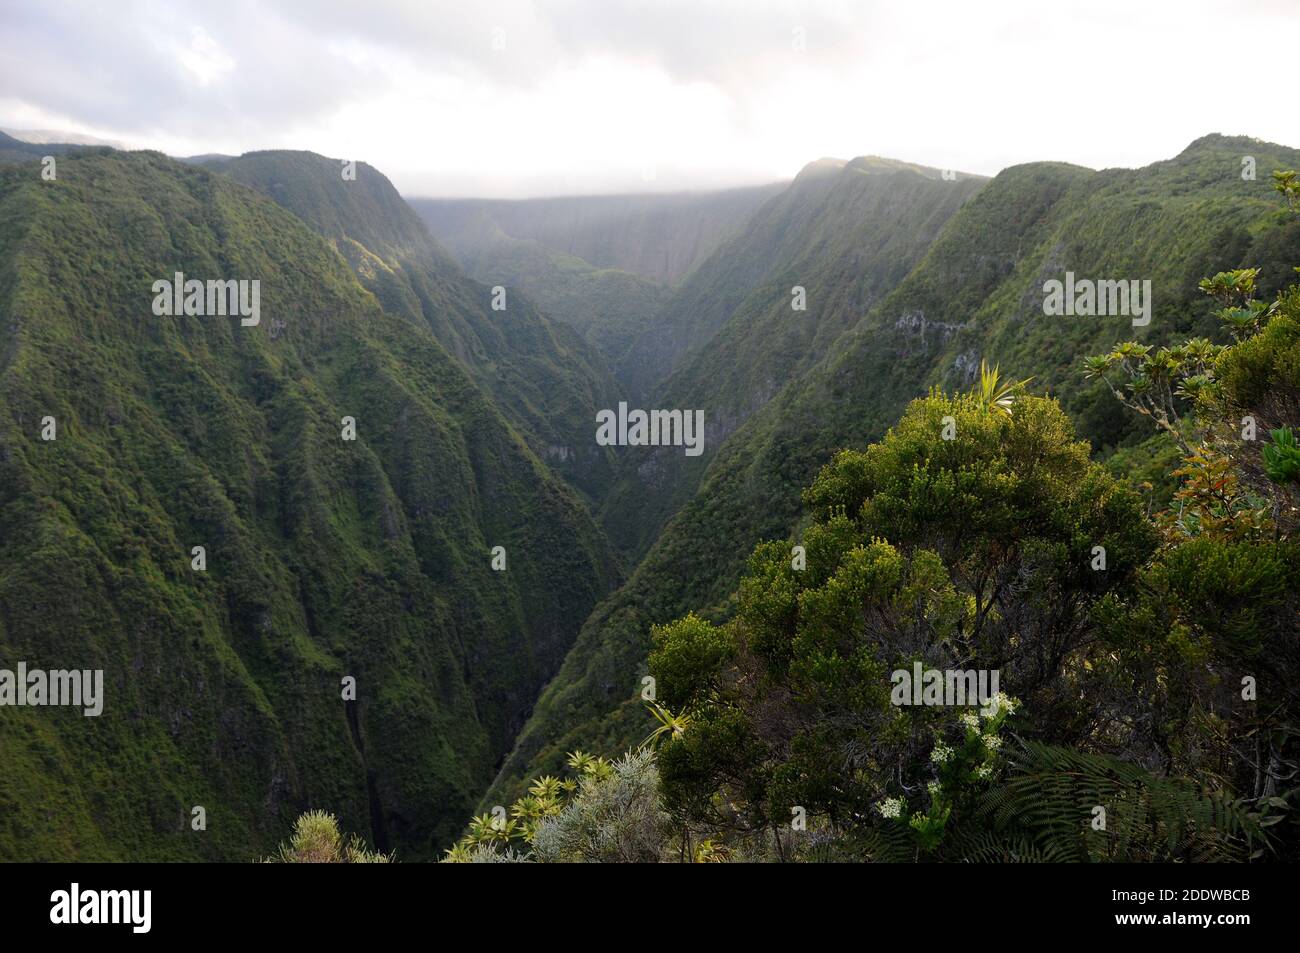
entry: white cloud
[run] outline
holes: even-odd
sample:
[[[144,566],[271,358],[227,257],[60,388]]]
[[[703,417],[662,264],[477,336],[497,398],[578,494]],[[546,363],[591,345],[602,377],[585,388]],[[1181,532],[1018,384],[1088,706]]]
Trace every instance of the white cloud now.
[[[0,36],[0,125],[68,128],[180,154],[301,147],[372,162],[408,193],[511,195],[707,187],[788,177],[813,158],[874,153],[988,175],[1017,162],[1051,158],[1097,167],[1143,164],[1173,155],[1206,132],[1242,133],[1300,145],[1300,121],[1266,91],[1290,88],[1289,61],[1281,48],[1294,16],[1282,0],[1215,0],[968,3],[933,0],[921,3],[556,0],[549,2],[270,2],[95,4],[1,0],[6,29]]]
[[[176,58],[183,68],[189,72],[200,86],[208,86],[222,78],[236,68],[236,61],[210,36],[200,28],[194,28],[189,45],[177,51]]]

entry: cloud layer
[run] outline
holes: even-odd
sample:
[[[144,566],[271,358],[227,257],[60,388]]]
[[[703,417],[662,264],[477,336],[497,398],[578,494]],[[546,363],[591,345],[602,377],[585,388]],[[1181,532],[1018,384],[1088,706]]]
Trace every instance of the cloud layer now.
[[[989,175],[1014,162],[1054,158],[1092,166],[1137,165],[1167,157],[1206,132],[1244,133],[1300,145],[1300,120],[1267,92],[1292,85],[1282,38],[1294,30],[1290,0],[1186,0],[1164,3],[922,2],[705,2],[701,0],[508,2],[283,0],[77,2],[0,0],[0,126],[65,129],[180,154],[294,147],[365,160],[388,172],[406,194],[519,195],[712,187],[790,177],[813,158],[874,153]]]

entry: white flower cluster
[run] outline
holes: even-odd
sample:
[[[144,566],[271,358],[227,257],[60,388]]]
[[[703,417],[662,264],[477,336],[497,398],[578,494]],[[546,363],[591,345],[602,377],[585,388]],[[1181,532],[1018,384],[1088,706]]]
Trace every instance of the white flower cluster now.
[[[989,779],[992,775],[992,766],[988,763],[982,763],[976,767],[974,772],[977,778],[985,780]]]
[[[898,798],[887,798],[877,805],[877,809],[883,818],[896,818],[900,817],[903,805],[902,799]]]
[[[936,798],[941,792],[941,783],[937,780],[933,780],[928,783],[927,787],[928,791],[932,798]]]
[[[946,744],[940,741],[935,746],[930,755],[930,760],[937,764],[943,764],[948,762],[953,756],[953,749]]]
[[[996,696],[989,700],[986,704],[988,711],[985,717],[992,718],[996,716],[1002,711],[1011,714],[1020,706],[1020,702],[1016,699],[1002,692],[998,692]]]
[[[961,714],[959,719],[964,726],[969,729],[978,732],[980,723],[978,714],[972,711]]]
[[[995,751],[999,750],[1002,744],[1002,738],[995,734],[985,734],[982,737],[983,744],[990,750]]]

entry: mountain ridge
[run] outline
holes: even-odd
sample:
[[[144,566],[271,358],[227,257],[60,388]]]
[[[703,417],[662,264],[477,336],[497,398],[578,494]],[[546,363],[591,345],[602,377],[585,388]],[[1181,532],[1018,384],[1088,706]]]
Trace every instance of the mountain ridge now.
[[[356,179],[344,180],[342,161],[303,151],[266,150],[212,163],[214,169],[273,198],[332,241],[360,279],[389,310],[429,327],[442,344],[465,364],[529,440],[535,452],[591,500],[601,500],[614,475],[614,454],[588,439],[597,409],[616,405],[622,393],[600,354],[567,326],[543,315],[526,296],[507,290],[502,311],[493,309],[493,289],[467,277],[384,175],[364,162],[355,164]]]
[[[784,187],[784,182],[763,186],[742,186],[720,190],[592,196],[568,196],[532,199],[453,199],[411,198],[410,202],[440,239],[463,251],[458,239],[468,218],[484,213],[512,238],[537,240],[549,249],[582,259],[599,269],[612,268],[668,285],[676,285],[729,234],[742,225],[750,213],[770,195]]]

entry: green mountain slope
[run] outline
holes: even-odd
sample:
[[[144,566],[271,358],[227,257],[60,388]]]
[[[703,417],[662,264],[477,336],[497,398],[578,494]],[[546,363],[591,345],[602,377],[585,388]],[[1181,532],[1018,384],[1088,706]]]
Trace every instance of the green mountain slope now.
[[[737,236],[723,246],[691,276],[633,348],[649,380],[651,406],[705,410],[705,454],[689,459],[678,448],[656,448],[635,453],[636,467],[627,466],[602,512],[602,521],[621,548],[641,556],[668,520],[693,494],[716,448],[787,383],[807,370],[920,260],[945,223],[987,180],[962,174],[949,182],[936,170],[872,156],[850,161],[824,160],[808,165],[787,191],[767,203]],[[656,380],[657,372],[676,366],[668,380]],[[796,310],[795,288],[801,289],[803,310]]]
[[[1266,295],[1287,281],[1300,260],[1300,223],[1281,209],[1268,180],[1268,169],[1300,166],[1300,151],[1249,139],[1208,135],[1176,158],[1140,169],[1096,172],[1050,162],[1017,167],[1001,172],[953,217],[916,268],[810,371],[792,382],[720,447],[692,500],[673,518],[625,587],[595,610],[554,682],[549,685],[489,797],[499,801],[511,793],[522,775],[552,769],[566,750],[621,751],[650,728],[639,697],[650,628],[706,605],[713,617],[725,617],[743,561],[758,540],[796,537],[801,517],[798,493],[837,449],[877,440],[910,400],[934,384],[963,387],[973,380],[982,357],[1015,378],[1035,376],[1030,390],[1056,395],[1097,450],[1144,442],[1152,431],[1082,378],[1080,359],[1132,337],[1155,344],[1196,334],[1221,337],[1196,280],[1229,267],[1260,266]],[[1069,270],[1082,277],[1151,280],[1154,299],[1151,324],[1135,329],[1128,317],[1046,317],[1043,284]],[[1255,156],[1261,175],[1256,182],[1240,178],[1242,155]]]
[[[321,806],[406,860],[431,856],[456,834],[592,605],[615,584],[612,555],[575,494],[548,470],[426,325],[382,309],[333,248],[283,208],[228,178],[150,153],[107,153],[61,158],[57,182],[42,182],[36,162],[0,168],[0,667],[103,669],[105,700],[98,718],[62,707],[0,709],[0,859],[242,859],[273,846],[301,810]],[[246,328],[234,317],[155,317],[151,284],[178,271],[192,278],[260,280],[260,324]],[[506,548],[507,571],[491,571],[489,552]],[[356,440],[340,439],[343,417],[355,417]],[[192,568],[195,546],[206,548],[206,571]],[[343,700],[346,676],[356,678],[356,701]],[[193,830],[194,807],[206,812],[206,830]],[[51,416],[57,438],[41,439]]]
[[[616,405],[621,392],[600,354],[568,326],[546,319],[526,297],[508,288],[504,310],[492,310],[492,287],[472,281],[430,235],[428,229],[381,173],[364,163],[357,163],[355,180],[344,180],[341,162],[307,152],[269,151],[203,163],[273,198],[331,241],[387,310],[428,325],[441,343],[468,366],[540,457],[593,500],[602,499],[613,478],[614,457],[610,449],[597,446],[592,437],[596,410]]]

